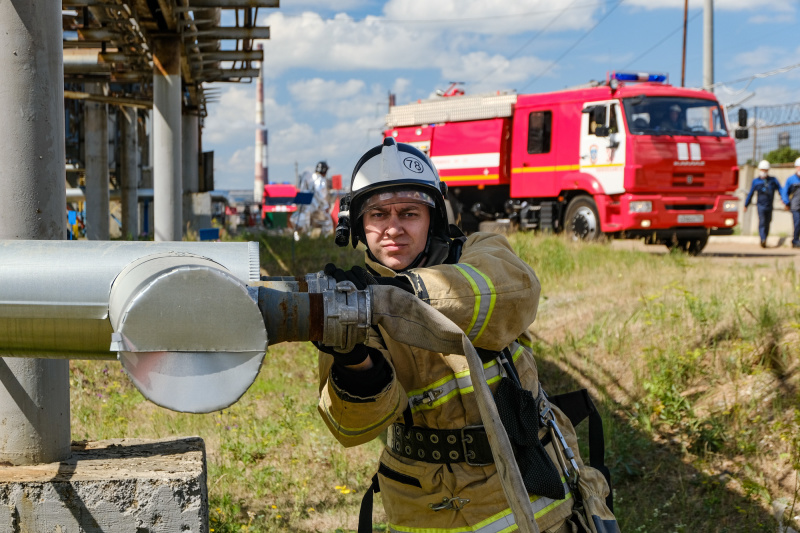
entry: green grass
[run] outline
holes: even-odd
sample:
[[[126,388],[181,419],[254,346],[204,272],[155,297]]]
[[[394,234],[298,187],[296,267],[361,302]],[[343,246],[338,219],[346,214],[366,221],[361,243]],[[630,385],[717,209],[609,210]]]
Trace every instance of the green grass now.
[[[509,237],[514,250],[534,267],[543,285],[538,318],[532,329],[541,381],[551,395],[588,386],[603,416],[606,439],[606,460],[614,476],[617,516],[623,531],[659,532],[692,531],[733,532],[776,531],[778,526],[770,511],[773,501],[787,501],[786,523],[798,514],[796,473],[800,465],[800,394],[798,390],[798,342],[800,334],[800,278],[794,268],[783,263],[742,266],[677,253],[657,254],[620,250],[608,244],[579,244],[558,238],[518,234]],[[205,439],[208,454],[210,518],[214,532],[354,531],[361,497],[370,482],[381,446],[379,441],[345,450],[331,437],[317,413],[317,366],[315,352],[308,343],[272,346],[256,382],[238,403],[221,412],[204,415],[176,414],[146,403],[113,362],[71,362],[73,439],[199,435]],[[289,238],[260,238],[262,243],[262,268],[269,275],[293,275],[320,270],[328,261],[344,267],[362,263],[362,253],[320,240],[302,240],[293,247]],[[385,530],[378,494],[375,531]],[[582,453],[587,458],[585,428],[580,428]]]

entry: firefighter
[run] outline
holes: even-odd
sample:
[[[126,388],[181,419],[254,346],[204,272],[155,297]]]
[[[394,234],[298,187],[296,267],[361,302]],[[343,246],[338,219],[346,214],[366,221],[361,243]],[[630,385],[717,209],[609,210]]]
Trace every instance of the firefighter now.
[[[329,168],[325,161],[319,161],[313,174],[306,172],[300,177],[299,191],[313,193],[311,201],[308,205],[300,205],[291,218],[292,225],[295,229],[294,234],[295,240],[299,239],[299,235],[303,233],[308,234],[315,228],[319,228],[323,237],[333,233],[333,223],[331,215],[330,188],[326,175]]]
[[[460,326],[480,353],[510,439],[519,447],[518,459],[540,531],[573,532],[575,526],[595,522],[612,532],[619,530],[606,502],[609,489],[603,474],[581,462],[573,426],[560,410],[539,411],[533,398],[548,404],[540,388],[528,327],[536,317],[540,288],[536,273],[514,253],[504,235],[478,232],[467,238],[448,223],[445,206],[446,187],[428,158],[417,149],[389,138],[363,155],[353,170],[350,195],[343,200],[337,236],[339,246],[366,244],[366,270],[356,266],[346,272],[329,263],[324,270],[339,281],[351,280],[360,290],[373,283],[394,285],[414,294]],[[500,481],[473,392],[465,356],[433,352],[399,343],[379,327],[380,334],[344,354],[319,343],[320,397],[318,409],[330,432],[345,446],[361,445],[387,431],[387,446],[383,450],[371,490],[380,490],[391,531],[424,531],[430,533],[509,530],[515,522]],[[563,452],[539,423],[540,416],[553,416],[576,456],[574,465],[563,460]],[[359,532],[371,531],[371,491],[361,505]],[[524,387],[499,390],[516,379]],[[524,410],[518,394],[530,400]],[[577,501],[586,512],[579,517]],[[527,442],[520,434],[532,436]]]
[[[791,210],[793,221],[793,233],[792,248],[800,248],[800,157],[795,160],[796,172],[789,177],[785,185],[781,188],[780,192],[781,198],[787,210]]]
[[[759,226],[760,244],[762,248],[766,248],[766,242],[770,227],[772,216],[774,197],[775,192],[780,193],[781,187],[779,181],[774,177],[769,175],[770,163],[763,159],[758,165],[759,175],[752,183],[751,189],[746,197],[744,206],[746,210],[750,205],[753,194],[758,192],[757,205],[757,209],[759,221]]]

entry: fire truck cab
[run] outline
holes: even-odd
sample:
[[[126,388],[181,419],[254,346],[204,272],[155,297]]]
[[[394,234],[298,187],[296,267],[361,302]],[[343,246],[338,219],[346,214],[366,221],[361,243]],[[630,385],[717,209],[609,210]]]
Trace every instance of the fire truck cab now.
[[[604,82],[551,93],[524,95],[509,93],[475,96],[451,96],[390,108],[385,134],[426,151],[449,187],[453,219],[469,232],[484,224],[570,233],[575,239],[595,239],[604,235],[619,238],[639,238],[699,254],[710,236],[731,234],[738,220],[738,199],[731,194],[739,184],[736,153],[723,110],[711,92],[670,86],[663,75],[614,73]]]

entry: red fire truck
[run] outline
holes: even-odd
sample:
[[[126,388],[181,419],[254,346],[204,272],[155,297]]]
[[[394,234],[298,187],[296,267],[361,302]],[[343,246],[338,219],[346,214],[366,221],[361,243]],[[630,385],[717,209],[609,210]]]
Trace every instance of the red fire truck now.
[[[670,86],[665,75],[612,73],[605,82],[594,82],[583,87],[542,94],[523,95],[511,93],[471,96],[458,94],[390,108],[385,135],[415,146],[428,154],[448,185],[453,218],[466,230],[475,231],[481,223],[570,233],[574,238],[591,240],[601,237],[638,238],[699,254],[711,235],[730,235],[738,219],[738,199],[731,194],[738,186],[738,170],[734,140],[730,135],[723,110],[711,92]]]

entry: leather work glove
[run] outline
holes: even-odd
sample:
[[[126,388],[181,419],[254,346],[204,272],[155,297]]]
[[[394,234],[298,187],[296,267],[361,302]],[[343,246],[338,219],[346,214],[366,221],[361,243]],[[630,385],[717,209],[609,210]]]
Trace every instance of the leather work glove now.
[[[332,347],[323,344],[318,341],[312,341],[313,344],[322,352],[332,355],[334,359],[334,364],[341,366],[350,366],[360,364],[366,359],[370,352],[369,348],[363,344],[356,344],[354,348],[349,352],[343,353],[336,350]]]
[[[378,276],[374,276],[366,270],[359,266],[355,266],[346,271],[337,267],[332,263],[327,263],[324,269],[325,274],[334,278],[337,282],[346,281],[352,281],[358,290],[365,290],[367,286],[377,284],[398,287],[412,294],[416,294],[409,280],[404,276],[388,277]]]

